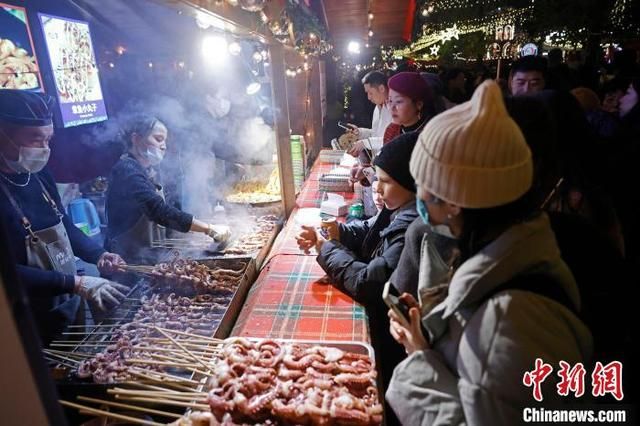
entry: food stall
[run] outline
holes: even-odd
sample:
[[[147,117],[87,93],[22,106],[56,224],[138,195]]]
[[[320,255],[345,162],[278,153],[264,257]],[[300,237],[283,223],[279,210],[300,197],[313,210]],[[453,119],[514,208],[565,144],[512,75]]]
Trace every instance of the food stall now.
[[[122,116],[143,110],[165,116],[176,143],[169,150],[168,174],[180,175],[183,187],[170,188],[184,207],[215,223],[229,224],[233,235],[227,244],[213,244],[202,236],[169,234],[152,242],[158,261],[153,265],[128,265],[125,273],[136,280],[123,304],[90,325],[72,326],[43,350],[69,423],[79,424],[94,416],[141,424],[208,424],[213,415],[221,420],[240,422],[381,424],[382,408],[377,390],[374,355],[370,346],[364,310],[344,294],[319,281],[323,274],[313,258],[291,248],[301,203],[314,203],[322,198],[318,185],[322,166],[315,160],[321,143],[323,67],[316,57],[303,55],[274,36],[266,25],[256,25],[256,12],[263,23],[281,15],[287,2],[230,2],[149,0],[141,22],[141,10],[123,0],[97,10],[98,0],[80,0],[64,11],[35,0],[28,20],[38,23],[34,44],[46,89],[57,91],[60,109],[56,125],[61,140],[74,139],[108,145]],[[158,43],[167,43],[167,57],[159,57],[150,36],[141,35],[138,24],[147,20],[166,26],[169,15],[177,27],[188,21],[201,33],[210,33],[209,56],[214,55],[212,69],[198,68],[193,53],[166,34]],[[279,308],[266,314],[274,324],[284,318],[281,330],[289,329],[294,316],[307,332],[279,333],[253,326],[265,312],[255,302],[270,287],[272,300],[280,297]],[[239,83],[224,79],[214,69],[222,59],[213,52],[222,37],[234,66],[227,69]],[[157,97],[156,103],[128,102],[143,90],[136,86],[165,95],[183,91],[171,101]],[[85,62],[58,77],[56,61],[80,60],[76,44],[82,45]],[[75,93],[73,70],[77,68],[91,69],[83,85],[89,92]],[[277,283],[283,274],[293,278],[295,285],[280,289]],[[209,87],[202,84],[211,77],[222,80]],[[93,189],[109,184],[92,185],[91,197],[100,197]],[[320,305],[323,321],[313,320]],[[52,26],[65,33],[54,38]],[[77,166],[67,164],[61,175]],[[70,45],[55,46],[62,38]],[[101,101],[83,101],[88,95]]]

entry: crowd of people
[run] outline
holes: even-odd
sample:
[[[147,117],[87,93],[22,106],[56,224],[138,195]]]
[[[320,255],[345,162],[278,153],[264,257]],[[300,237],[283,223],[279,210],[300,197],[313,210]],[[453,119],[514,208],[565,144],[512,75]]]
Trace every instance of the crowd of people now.
[[[351,128],[359,140],[349,152],[360,160],[352,172],[353,180],[369,185],[374,170],[378,181],[374,194],[384,205],[370,220],[340,225],[338,234],[328,241],[311,229],[306,229],[297,237],[301,249],[318,248],[318,261],[335,285],[367,308],[371,334],[389,406],[388,421],[392,424],[520,424],[523,408],[535,402],[523,375],[534,368],[537,358],[551,365],[621,361],[624,366],[623,383],[627,400],[634,400],[633,378],[637,373],[630,300],[635,280],[634,268],[640,263],[636,160],[640,137],[638,92],[640,81],[633,73],[621,72],[594,88],[581,86],[578,72],[562,63],[562,52],[552,51],[547,58],[527,55],[515,61],[503,85],[482,73],[469,84],[466,71],[454,68],[438,74],[401,71],[389,77],[382,71],[370,71],[362,80],[370,101],[376,104],[372,129]],[[542,383],[546,407],[577,401],[557,393],[555,380]],[[385,291],[397,293],[403,309],[390,309],[382,302]]]

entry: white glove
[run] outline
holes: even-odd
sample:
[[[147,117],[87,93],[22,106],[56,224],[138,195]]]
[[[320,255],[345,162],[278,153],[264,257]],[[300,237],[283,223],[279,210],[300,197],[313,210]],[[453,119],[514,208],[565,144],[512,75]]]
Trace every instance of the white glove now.
[[[76,277],[75,292],[85,299],[94,302],[103,311],[116,306],[122,302],[126,298],[126,294],[129,290],[129,287],[99,277],[87,276]]]
[[[230,238],[231,234],[230,227],[225,225],[212,225],[210,224],[208,228],[207,235],[217,241],[222,242],[226,241]]]

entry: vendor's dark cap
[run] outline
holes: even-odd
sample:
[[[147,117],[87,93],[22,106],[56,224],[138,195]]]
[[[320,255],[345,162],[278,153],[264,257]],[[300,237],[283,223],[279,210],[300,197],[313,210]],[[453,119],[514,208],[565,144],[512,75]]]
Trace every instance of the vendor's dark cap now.
[[[55,102],[54,98],[46,94],[26,91],[22,90],[4,89],[0,91],[0,121],[20,126],[47,126],[52,124],[53,110]]]

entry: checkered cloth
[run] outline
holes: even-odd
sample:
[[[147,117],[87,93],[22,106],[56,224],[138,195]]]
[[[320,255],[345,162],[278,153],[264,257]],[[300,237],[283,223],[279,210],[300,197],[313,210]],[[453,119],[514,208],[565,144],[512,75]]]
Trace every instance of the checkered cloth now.
[[[320,204],[324,197],[325,191],[319,191],[319,180],[322,175],[328,173],[338,166],[336,164],[324,163],[320,162],[319,159],[313,165],[309,176],[304,183],[296,200],[296,206],[300,208],[320,207]],[[352,192],[336,192],[343,196],[349,205],[355,198],[355,194]]]
[[[299,233],[301,229],[297,223],[295,217],[299,210],[298,207],[292,211],[289,219],[275,240],[268,257],[272,257],[281,254],[304,255],[303,251],[299,249],[298,245],[295,238]],[[346,216],[335,218],[339,223],[346,223]],[[310,255],[316,257],[316,252],[312,249]]]
[[[364,308],[333,286],[319,281],[325,274],[316,261],[315,256],[299,255],[275,255],[268,263],[250,290],[246,302],[231,334],[237,336],[300,339],[353,341],[369,343],[368,323]]]

